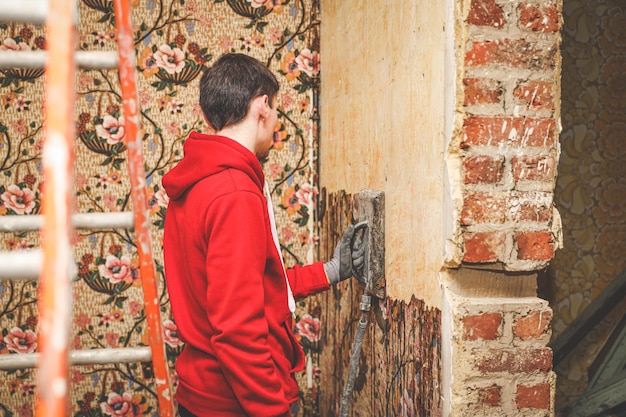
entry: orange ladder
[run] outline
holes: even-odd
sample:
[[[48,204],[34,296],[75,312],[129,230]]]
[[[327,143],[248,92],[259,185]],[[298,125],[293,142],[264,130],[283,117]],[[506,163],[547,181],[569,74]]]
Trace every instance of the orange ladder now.
[[[174,417],[172,391],[163,338],[163,327],[160,314],[158,289],[152,252],[147,205],[146,184],[135,73],[135,55],[131,23],[131,9],[128,0],[114,0],[118,52],[75,52],[75,21],[78,9],[75,0],[0,0],[0,21],[16,21],[40,24],[47,23],[47,51],[1,51],[0,68],[46,68],[45,138],[42,157],[44,177],[43,215],[0,216],[0,232],[42,230],[42,249],[0,252],[0,279],[39,279],[39,353],[0,355],[0,369],[7,370],[38,367],[37,417],[64,417],[69,414],[69,365],[79,365],[152,361],[160,416]],[[72,298],[71,280],[76,273],[71,240],[74,229],[108,229],[122,227],[135,230],[150,346],[145,347],[68,351],[71,332]],[[125,125],[133,212],[123,213],[72,213],[74,202],[72,189],[74,121],[73,114],[75,100],[74,79],[76,66],[83,68],[119,68]]]

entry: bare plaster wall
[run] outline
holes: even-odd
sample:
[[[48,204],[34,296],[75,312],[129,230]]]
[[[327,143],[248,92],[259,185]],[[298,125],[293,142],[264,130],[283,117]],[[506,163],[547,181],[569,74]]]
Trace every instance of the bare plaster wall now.
[[[443,242],[444,62],[445,39],[444,26],[444,2],[404,2],[392,3],[376,0],[366,3],[354,0],[335,1],[322,0],[321,65],[322,83],[320,107],[321,120],[320,147],[320,184],[330,191],[343,190],[353,194],[366,187],[385,191],[386,220],[385,233],[387,295],[392,298],[408,300],[414,295],[432,306],[441,307],[441,293],[437,276],[443,262]]]

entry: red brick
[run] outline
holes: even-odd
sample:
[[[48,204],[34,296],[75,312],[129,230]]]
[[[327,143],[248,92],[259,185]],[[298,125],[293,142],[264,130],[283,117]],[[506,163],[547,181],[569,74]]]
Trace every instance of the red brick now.
[[[472,350],[472,356],[474,359],[474,368],[484,374],[491,373],[526,374],[538,372],[546,373],[552,368],[552,351],[550,348],[530,349],[516,349],[512,348],[508,350],[502,349],[482,349],[476,348]]]
[[[503,26],[506,22],[502,8],[496,4],[494,0],[472,0],[472,1],[468,15],[467,22],[472,25],[481,26],[489,26],[499,28]]]
[[[548,206],[540,204],[535,204],[527,202],[522,204],[512,217],[511,220],[515,222],[527,221],[528,222],[547,223],[551,219],[552,215],[552,206]]]
[[[553,181],[555,173],[556,163],[554,158],[550,156],[542,156],[527,156],[515,157],[512,161],[513,175],[515,182],[526,181],[532,181],[549,182]]]
[[[555,42],[551,47],[547,48],[543,45],[538,45],[525,39],[504,39],[502,40],[477,41],[472,43],[470,49],[466,52],[465,59],[465,64],[472,67],[495,66],[493,65],[515,68],[538,70],[547,70],[555,68],[558,48]]]
[[[462,148],[473,146],[499,146],[503,144],[509,144],[515,146],[540,147],[553,147],[555,140],[555,121],[551,118],[540,118],[488,116],[471,116],[464,119]]]
[[[554,97],[552,93],[552,86],[550,83],[543,81],[530,81],[516,86],[513,93],[514,97],[522,101],[529,109],[545,109],[550,110],[554,109]]]
[[[477,146],[497,146],[508,141],[509,133],[506,128],[512,118],[483,116],[471,116],[464,119],[463,132],[463,141],[460,147]]]
[[[545,311],[534,311],[525,316],[519,318],[515,321],[514,328],[514,335],[524,340],[533,339],[538,339],[545,335],[545,334],[549,328],[550,323],[552,319],[552,313],[549,309]]]
[[[509,202],[509,206],[507,214],[507,220],[514,222],[533,222],[545,224],[551,220],[553,208],[551,193],[528,192],[512,193]]]
[[[556,136],[555,129],[555,120],[551,118],[516,118],[513,126],[518,129],[517,132],[518,134],[512,144],[516,146],[541,147],[551,147],[554,145]]]
[[[521,3],[518,8],[520,18],[519,19],[519,26],[530,30],[534,32],[550,33],[559,31],[560,28],[559,11],[556,5],[554,4],[547,7],[541,7],[535,4]]]
[[[464,329],[463,340],[493,340],[499,336],[499,331],[502,320],[502,314],[497,312],[492,313],[485,313],[478,315],[467,316],[462,318]]]
[[[488,193],[476,193],[465,196],[461,217],[461,225],[468,225],[490,223],[495,223],[499,224],[504,223],[506,215],[506,210],[507,202],[505,198],[498,198]]]
[[[464,106],[468,106],[480,104],[500,104],[503,93],[503,89],[500,82],[492,79],[482,78],[466,78],[463,80],[464,88]]]
[[[516,233],[516,239],[518,250],[518,259],[525,260],[545,261],[550,260],[554,257],[554,243],[552,235],[550,232],[543,232],[520,232]]]
[[[480,403],[490,407],[494,407],[500,405],[501,395],[501,387],[496,385],[491,385],[493,386],[478,389],[478,398]]]
[[[463,158],[464,180],[464,184],[476,184],[481,183],[492,184],[500,182],[503,175],[504,157],[500,156],[495,157],[483,155],[474,156]]]
[[[472,233],[466,232],[464,235],[464,243],[465,247],[464,258],[464,262],[476,263],[494,262],[498,260],[505,241],[505,233],[501,232],[482,232]]]
[[[550,385],[547,383],[544,383],[531,386],[523,385],[517,385],[516,400],[517,408],[530,408],[546,410],[550,408],[551,394]]]

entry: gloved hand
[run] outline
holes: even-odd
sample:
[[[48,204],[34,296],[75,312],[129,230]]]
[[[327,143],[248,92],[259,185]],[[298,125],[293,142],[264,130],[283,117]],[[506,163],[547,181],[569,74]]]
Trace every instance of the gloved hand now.
[[[353,275],[352,268],[359,269],[363,267],[364,261],[364,253],[365,249],[361,238],[358,235],[354,240],[354,248],[350,247],[355,231],[354,225],[350,225],[346,230],[336,247],[333,256],[330,261],[323,264],[330,284],[334,285],[344,280],[349,278]]]

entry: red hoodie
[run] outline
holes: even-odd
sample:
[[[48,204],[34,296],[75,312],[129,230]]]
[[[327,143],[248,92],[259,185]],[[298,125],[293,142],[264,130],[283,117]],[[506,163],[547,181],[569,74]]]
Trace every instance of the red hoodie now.
[[[181,339],[187,344],[175,363],[180,382],[176,394],[177,401],[197,416],[245,416],[264,417],[289,416],[289,406],[298,398],[298,387],[293,374],[304,367],[304,355],[292,332],[292,315],[288,307],[287,286],[280,257],[273,240],[267,202],[263,193],[264,175],[259,161],[249,150],[230,138],[194,133],[184,143],[184,157],[179,164],[163,177],[163,185],[170,199],[165,221],[164,240],[164,258],[166,278],[172,311]],[[329,288],[322,262],[305,267],[296,266],[286,272],[295,298],[299,299]]]

